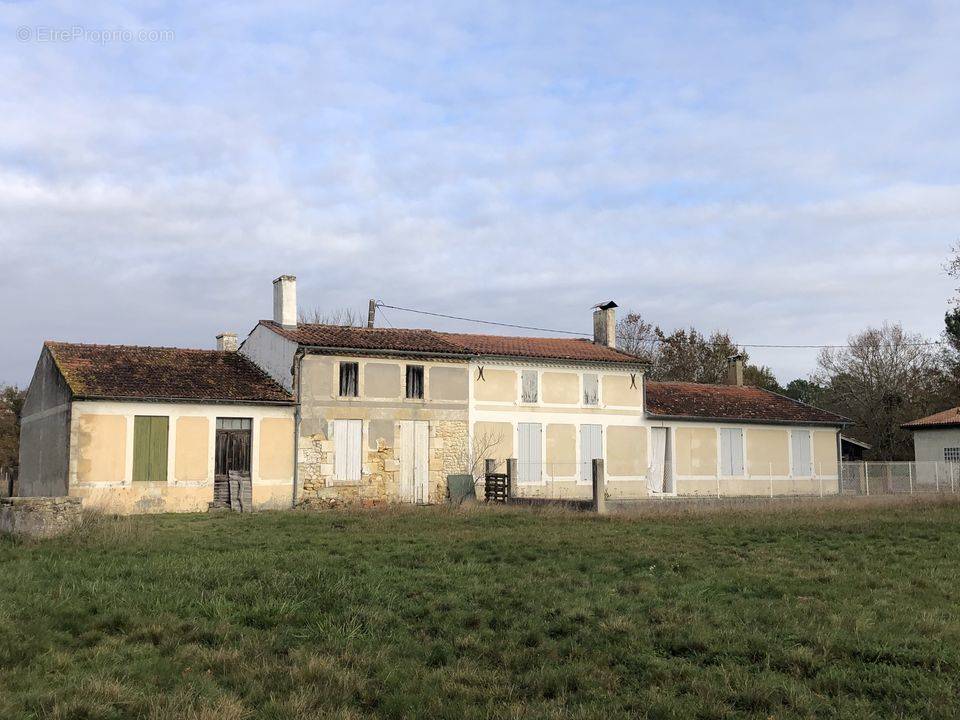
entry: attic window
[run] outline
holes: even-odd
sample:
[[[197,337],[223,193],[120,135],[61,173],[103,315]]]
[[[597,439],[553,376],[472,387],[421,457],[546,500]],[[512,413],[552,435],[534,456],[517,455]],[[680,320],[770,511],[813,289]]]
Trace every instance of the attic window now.
[[[408,365],[406,368],[406,398],[411,399],[424,399],[424,367],[421,365]]]
[[[341,362],[339,366],[339,397],[358,397],[358,379],[359,375],[357,362]]]

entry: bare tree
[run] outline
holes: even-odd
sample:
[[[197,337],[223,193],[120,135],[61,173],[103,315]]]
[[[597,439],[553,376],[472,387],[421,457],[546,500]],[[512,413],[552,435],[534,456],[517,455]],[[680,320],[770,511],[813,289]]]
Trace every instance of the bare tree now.
[[[496,450],[500,447],[504,437],[502,432],[487,432],[475,433],[469,446],[464,451],[461,464],[465,471],[473,476],[476,482],[481,482],[485,474],[485,461],[490,458],[497,461],[498,469],[504,465],[507,458],[496,457]]]
[[[942,375],[937,353],[923,342],[922,336],[905,332],[902,326],[885,324],[880,328],[870,328],[850,337],[848,347],[822,349],[818,358],[818,369],[812,380],[824,387],[824,398],[829,407],[849,417],[856,422],[859,436],[873,446],[873,454],[877,459],[890,460],[911,459],[913,451],[910,434],[899,427],[905,422],[941,409],[939,393]]]
[[[625,352],[640,356],[653,363],[655,362],[659,345],[655,326],[651,323],[645,321],[639,313],[630,310],[625,316],[618,320],[616,328],[616,340],[617,348]]]
[[[345,307],[341,307],[330,311],[324,311],[318,308],[312,310],[307,312],[301,311],[298,316],[298,322],[301,324],[317,324],[356,327],[361,326],[360,316],[353,309]]]

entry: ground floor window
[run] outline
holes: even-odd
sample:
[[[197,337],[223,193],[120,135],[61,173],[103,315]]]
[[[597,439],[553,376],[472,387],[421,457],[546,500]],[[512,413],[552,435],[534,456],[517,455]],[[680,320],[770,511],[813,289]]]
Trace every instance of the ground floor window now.
[[[167,471],[169,420],[167,416],[135,416],[134,425],[134,444],[132,481],[137,482],[167,482]]]
[[[960,447],[953,447],[949,448],[944,448],[944,461],[952,463],[960,463]]]

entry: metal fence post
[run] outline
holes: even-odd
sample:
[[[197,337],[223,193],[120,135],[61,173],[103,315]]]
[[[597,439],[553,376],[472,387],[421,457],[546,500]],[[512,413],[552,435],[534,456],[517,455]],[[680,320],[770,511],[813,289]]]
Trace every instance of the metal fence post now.
[[[769,490],[771,500],[774,496],[773,476],[772,471],[772,462],[770,462],[768,468]]]
[[[508,498],[512,498],[516,497],[517,477],[517,458],[511,458],[506,461],[508,492]]]
[[[593,508],[596,513],[602,515],[607,513],[604,463],[603,459],[597,458],[592,461],[592,478]]]
[[[909,484],[910,494],[914,493],[913,486],[913,463],[908,463]]]
[[[935,467],[936,491],[939,495],[940,490],[939,469],[939,462],[935,462]]]
[[[818,468],[818,472],[819,490],[821,500],[824,496],[823,485],[822,466],[822,463],[820,463]]]
[[[864,470],[865,484],[866,492],[867,497],[870,495],[869,474],[869,466],[867,462],[863,462]]]

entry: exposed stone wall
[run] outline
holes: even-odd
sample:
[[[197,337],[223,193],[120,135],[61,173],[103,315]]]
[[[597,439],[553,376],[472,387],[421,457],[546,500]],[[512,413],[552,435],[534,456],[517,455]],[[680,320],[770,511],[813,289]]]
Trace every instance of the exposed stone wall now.
[[[381,438],[377,440],[375,450],[364,445],[360,481],[356,483],[334,482],[334,443],[323,431],[301,439],[298,455],[298,466],[300,489],[299,503],[305,505],[333,505],[345,503],[374,504],[400,502],[400,433],[396,425],[392,444]],[[459,421],[431,421],[429,425],[429,451],[428,482],[431,502],[442,502],[446,496],[446,475],[464,472],[467,454],[467,423]]]
[[[62,496],[58,497],[28,497],[0,498],[0,533],[33,538],[47,538],[59,535],[77,527],[81,519],[81,509],[82,503],[80,498]]]

